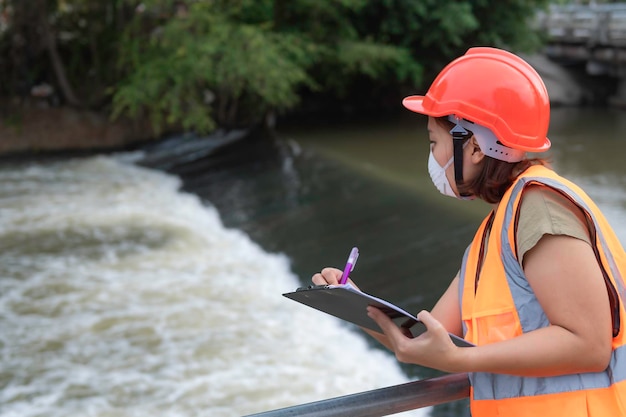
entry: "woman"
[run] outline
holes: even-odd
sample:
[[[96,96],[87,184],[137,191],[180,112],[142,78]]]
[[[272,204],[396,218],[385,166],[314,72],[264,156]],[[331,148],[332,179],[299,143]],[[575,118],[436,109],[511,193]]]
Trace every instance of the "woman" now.
[[[431,312],[422,311],[417,315],[429,331],[412,340],[380,311],[370,306],[367,314],[379,324],[384,334],[367,331],[396,354],[398,360],[450,372],[469,372],[471,385],[470,403],[473,416],[626,416],[626,335],[624,310],[626,266],[626,255],[614,233],[597,207],[582,190],[547,167],[542,159],[528,159],[527,152],[541,152],[548,149],[549,100],[545,86],[536,71],[518,56],[499,49],[482,47],[472,49],[446,66],[437,77],[425,96],[409,96],[402,102],[409,110],[427,115],[431,151],[427,167],[435,186],[444,194],[463,199],[481,198],[494,207],[481,225],[463,257],[460,271]],[[339,269],[327,268],[312,278],[315,284],[336,284],[341,274]],[[477,347],[459,348],[448,338],[448,332],[464,337]]]

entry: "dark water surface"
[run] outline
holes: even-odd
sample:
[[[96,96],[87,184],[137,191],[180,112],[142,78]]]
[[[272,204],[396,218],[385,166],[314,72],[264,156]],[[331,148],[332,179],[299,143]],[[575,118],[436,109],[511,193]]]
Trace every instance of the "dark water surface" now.
[[[285,252],[292,259],[294,270],[306,283],[314,272],[327,265],[342,267],[351,246],[359,246],[361,255],[353,276],[363,286],[381,296],[413,308],[419,305],[427,306],[433,303],[442,284],[434,277],[443,276],[446,280],[457,271],[455,264],[476,226],[476,222],[467,223],[464,216],[454,216],[451,210],[374,178],[363,175],[335,161],[324,158],[307,149],[294,151],[295,143],[257,138],[238,143],[205,160],[190,164],[172,171],[182,178],[186,189],[198,194],[218,207],[225,225],[243,230],[270,252]]]

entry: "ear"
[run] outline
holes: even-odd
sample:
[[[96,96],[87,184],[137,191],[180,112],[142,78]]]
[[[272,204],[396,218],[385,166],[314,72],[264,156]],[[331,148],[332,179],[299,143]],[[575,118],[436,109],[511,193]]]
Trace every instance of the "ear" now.
[[[468,148],[471,150],[471,159],[472,163],[477,164],[478,164],[484,159],[485,155],[480,148],[475,136],[473,135],[469,140]]]

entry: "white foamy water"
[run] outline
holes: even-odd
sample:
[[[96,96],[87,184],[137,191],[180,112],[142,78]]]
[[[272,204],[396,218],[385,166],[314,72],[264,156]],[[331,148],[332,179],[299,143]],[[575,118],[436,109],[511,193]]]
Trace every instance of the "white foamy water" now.
[[[363,337],[332,318],[280,296],[299,285],[284,255],[267,253],[241,232],[224,228],[217,212],[194,196],[179,191],[179,179],[105,156],[71,161],[0,169],[0,416],[60,416],[239,416],[406,382],[393,356],[368,347]]]

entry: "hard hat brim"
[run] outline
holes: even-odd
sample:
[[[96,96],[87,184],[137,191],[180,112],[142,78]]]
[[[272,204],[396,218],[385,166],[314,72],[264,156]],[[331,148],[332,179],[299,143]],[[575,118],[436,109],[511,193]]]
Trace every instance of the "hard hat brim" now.
[[[404,98],[402,102],[403,106],[409,110],[418,113],[427,115],[431,115],[424,107],[423,103],[425,96],[415,95],[409,96]]]

